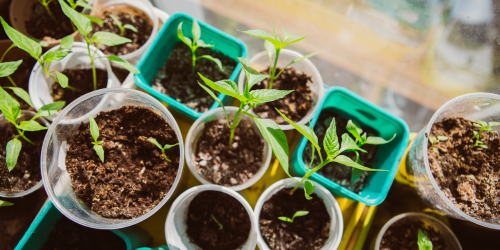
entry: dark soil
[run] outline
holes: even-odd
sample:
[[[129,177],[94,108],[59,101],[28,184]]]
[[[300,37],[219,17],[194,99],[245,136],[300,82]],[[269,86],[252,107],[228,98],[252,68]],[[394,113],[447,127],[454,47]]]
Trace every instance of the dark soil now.
[[[50,233],[45,243],[41,249],[44,250],[85,250],[89,249],[110,250],[110,249],[117,250],[127,250],[126,242],[110,230],[98,230],[89,228],[79,225],[63,216],[56,222],[53,230]]]
[[[37,145],[33,145],[18,137],[22,144],[22,148],[18,158],[17,164],[13,170],[9,173],[6,163],[6,144],[18,134],[15,127],[10,123],[7,125],[0,125],[0,134],[2,135],[0,138],[0,190],[23,191],[30,189],[41,181],[40,164],[40,157],[42,144],[47,130],[32,132],[25,132],[25,136]],[[22,121],[31,119],[31,116],[22,115],[22,117],[17,121]],[[36,120],[41,124],[44,125],[40,120]]]
[[[47,41],[58,40],[64,37],[73,33],[74,31],[71,25],[70,19],[64,14],[60,5],[58,1],[53,1],[49,4],[49,8],[56,19],[59,23],[54,22],[54,21],[50,16],[44,6],[37,2],[32,5],[32,13],[30,19],[26,22],[26,26],[27,32],[37,39],[43,40]],[[81,8],[77,8],[78,11],[81,11]]]
[[[10,76],[17,86],[23,88],[28,93],[29,78],[32,70],[37,61],[27,53],[15,48],[5,55],[3,62],[8,62],[12,61],[23,60],[23,61],[16,71]],[[18,101],[21,106],[21,110],[27,110],[31,107],[23,100],[15,95],[12,90],[8,89],[4,89],[13,97]],[[14,87],[7,77],[0,77],[0,87]],[[15,49],[17,52],[13,53]],[[35,109],[31,108],[33,111]]]
[[[434,177],[438,185],[447,198],[451,200],[457,207],[470,216],[479,220],[486,221],[492,220],[497,221],[500,217],[500,201],[499,197],[500,187],[500,153],[498,149],[500,145],[500,138],[498,134],[486,131],[480,134],[480,139],[488,146],[487,150],[479,147],[472,148],[475,142],[471,139],[473,135],[473,131],[479,131],[479,128],[473,126],[473,121],[467,120],[463,118],[448,118],[434,124],[431,130],[431,136],[443,135],[448,137],[448,140],[439,142],[433,146],[429,143],[428,154],[430,167]]]
[[[443,237],[440,232],[436,231],[433,227],[429,226],[426,227],[422,221],[411,218],[404,218],[399,220],[390,226],[388,230],[385,233],[381,241],[380,246],[380,250],[420,250],[417,243],[418,239],[418,229],[422,230],[427,236],[433,245],[433,249],[445,250],[449,249],[444,238]]]
[[[71,70],[66,69],[62,73],[68,77],[68,85],[79,90],[75,91],[68,88],[63,88],[57,83],[52,84],[52,93],[51,93],[53,101],[66,101],[66,104],[68,104],[85,94],[94,91],[93,82],[93,76],[92,69],[85,69]],[[96,69],[97,89],[106,88],[108,83],[108,78],[106,70]]]
[[[113,15],[119,19],[122,25],[129,24],[135,27],[138,31],[138,33],[128,29],[124,29],[123,37],[129,38],[133,42],[115,46],[111,46],[101,45],[100,49],[107,55],[125,55],[134,52],[145,44],[149,38],[152,32],[153,26],[152,22],[145,14],[141,15],[136,15],[127,12],[113,13]],[[111,12],[105,10],[101,19],[105,22],[100,25],[92,22],[93,30],[95,32],[102,31],[114,33],[120,36],[120,29],[114,22],[110,16]],[[127,8],[135,8],[127,6]]]
[[[230,130],[227,125],[226,119],[216,121],[212,121],[205,124],[205,128],[196,145],[195,162],[195,167],[198,173],[203,176],[205,180],[217,184],[227,186],[233,186],[245,183],[256,174],[261,167],[264,155],[264,142],[253,128],[249,124],[242,121],[236,128],[232,146],[228,146],[230,134]]]
[[[121,218],[136,218],[148,212],[161,202],[172,186],[176,177],[180,158],[178,145],[165,151],[171,162],[165,160],[160,149],[147,139],[153,137],[162,145],[179,143],[175,132],[165,120],[150,109],[133,106],[125,106],[118,109],[99,113],[95,118],[100,132],[99,140],[103,142],[105,160],[103,164],[93,148],[93,142],[88,123],[82,123],[72,137],[68,141],[70,146],[66,158],[66,166],[71,177],[73,188],[80,199],[91,209],[104,217]]]
[[[112,70],[114,74],[118,79],[121,82],[119,83],[123,83],[130,73],[129,71],[125,69],[120,67],[116,67],[112,65],[111,66]]]
[[[205,191],[197,195],[191,202],[188,209],[187,228],[187,234],[193,243],[197,244],[204,250],[231,250],[238,249],[241,245],[247,241],[251,228],[251,222],[248,214],[243,206],[236,199],[229,195],[218,191]],[[212,216],[223,226],[221,230],[219,226]]]
[[[294,68],[288,67],[273,83],[273,89],[280,90],[295,90],[283,98],[275,101],[263,104],[257,107],[253,108],[253,112],[259,116],[259,117],[272,120],[279,124],[288,124],[275,109],[276,108],[291,120],[297,122],[304,118],[312,108],[312,94],[310,88],[312,83],[311,76],[304,73],[298,73]],[[270,78],[268,78],[263,81],[255,85],[252,89],[267,89],[269,86]],[[266,75],[269,71],[269,68],[260,72]],[[279,72],[281,69],[277,68],[275,72]]]
[[[338,163],[333,162],[326,165],[318,171],[318,173],[338,184],[356,193],[360,193],[363,190],[370,175],[370,171],[363,171],[361,176],[353,183],[351,182],[352,168]],[[352,139],[354,137],[345,129],[349,120],[332,110],[323,110],[320,115],[314,128],[315,133],[318,135],[319,145],[323,145],[323,141],[326,131],[330,125],[333,118],[336,120],[337,135],[339,138],[339,142],[341,142],[341,135],[347,132]],[[360,159],[366,167],[372,168],[377,161],[376,156],[380,146],[374,145],[368,145],[366,144],[361,147],[368,152],[366,153],[360,153]],[[310,142],[308,142],[303,153],[304,163],[308,165],[310,164],[312,150]],[[377,136],[378,134],[374,129],[365,126],[361,126],[364,132],[366,132],[368,136]],[[317,166],[321,163],[317,150],[316,153],[312,167]],[[356,156],[354,152],[348,152],[344,154],[349,157],[354,161],[356,160]],[[322,155],[323,159],[326,159],[326,152],[322,151]]]
[[[172,50],[166,62],[158,71],[152,82],[152,88],[171,97],[198,112],[205,112],[209,110],[214,103],[214,99],[203,89],[197,83],[204,83],[198,75],[199,72],[205,77],[215,82],[221,80],[228,79],[231,75],[237,65],[236,61],[226,56],[220,52],[214,51],[208,48],[198,48],[196,51],[196,56],[209,55],[220,60],[224,69],[223,73],[214,62],[206,59],[201,59],[196,61],[195,74],[192,74],[192,54],[190,49],[186,44],[179,42]],[[218,92],[214,91],[217,96]]]
[[[313,193],[312,195],[313,199],[308,201],[305,197],[303,189],[297,189],[291,196],[289,193],[292,189],[282,189],[266,201],[263,205],[259,220],[260,228],[262,236],[270,248],[274,250],[318,250],[322,248],[329,237],[331,218],[322,199]],[[278,219],[278,217],[283,216],[290,218],[299,210],[309,211],[308,215],[295,218],[293,223],[285,222]]]

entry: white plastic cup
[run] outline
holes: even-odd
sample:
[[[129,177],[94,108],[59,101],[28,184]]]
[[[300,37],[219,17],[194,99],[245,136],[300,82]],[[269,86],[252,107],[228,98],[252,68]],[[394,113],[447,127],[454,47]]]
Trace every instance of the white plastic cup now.
[[[226,119],[223,108],[219,107],[219,108],[211,110],[205,113],[193,123],[187,135],[185,147],[186,159],[187,164],[191,172],[195,177],[198,180],[203,184],[214,184],[203,178],[203,176],[196,171],[195,164],[195,155],[197,144],[204,130],[206,122],[222,119]],[[264,142],[263,157],[261,166],[255,175],[243,184],[227,187],[235,191],[241,191],[255,184],[266,172],[272,157],[272,150],[269,144],[265,140],[260,131],[254,122],[253,118],[246,115],[242,118],[239,126],[244,123],[250,124],[255,132]],[[233,119],[239,108],[230,106],[225,108],[230,120]]]
[[[253,214],[251,206],[245,199],[245,198],[235,191],[227,187],[216,185],[201,185],[190,188],[183,193],[176,199],[171,207],[166,220],[165,227],[165,234],[168,247],[172,250],[200,250],[199,246],[193,243],[187,235],[187,215],[189,206],[192,200],[200,193],[207,191],[217,191],[222,192],[231,196],[240,202],[247,212],[251,223],[251,227],[247,241],[237,250],[254,250],[256,246],[257,237],[255,233],[258,227],[258,223],[252,215]]]
[[[97,229],[116,229],[128,227],[138,223],[148,218],[160,209],[170,198],[176,189],[181,178],[184,161],[184,147],[181,132],[174,118],[165,106],[151,96],[142,92],[136,90],[119,88],[112,88],[108,89],[102,89],[88,93],[80,97],[63,109],[59,115],[55,118],[46,135],[44,141],[42,148],[41,161],[41,168],[43,184],[50,199],[58,210],[68,218],[77,223],[84,226]],[[81,124],[68,122],[78,117],[86,116],[88,121],[88,110],[94,110],[105,111],[114,110],[127,105],[149,108],[165,119],[174,130],[179,141],[180,158],[178,170],[174,183],[166,195],[158,205],[147,213],[137,218],[131,219],[124,219],[106,218],[90,210],[76,195],[73,189],[69,173],[67,171],[65,164],[66,153],[69,147],[67,143],[68,138],[72,135],[71,131],[76,130]],[[104,98],[111,100],[104,105],[101,104]]]
[[[449,249],[458,250],[462,250],[460,243],[455,235],[449,227],[439,220],[433,217],[423,213],[416,213],[413,212],[409,213],[405,213],[394,217],[386,223],[380,231],[376,239],[376,242],[374,248],[376,250],[380,250],[380,245],[383,237],[385,233],[389,228],[391,226],[396,222],[404,218],[413,218],[416,220],[421,220],[426,227],[431,227],[441,234],[445,241]],[[417,239],[417,235],[415,235],[415,239]]]
[[[36,185],[29,189],[24,191],[16,191],[0,190],[0,197],[11,198],[16,198],[25,196],[30,194],[38,190],[42,185],[42,181],[39,181]],[[30,119],[36,115],[36,113],[31,111],[22,110],[20,121],[24,121]],[[48,127],[50,126],[50,123],[46,120],[42,118],[38,118],[37,121],[41,122],[41,125]],[[4,125],[10,123],[10,122],[5,119],[4,118],[3,114],[0,113],[0,125]],[[20,140],[24,140],[22,139],[20,138]]]
[[[477,119],[489,122],[492,121],[500,122],[500,95],[488,93],[472,93],[457,97],[449,101],[436,111],[427,126],[423,128],[415,138],[414,142],[409,152],[406,167],[408,175],[408,179],[422,199],[432,207],[452,217],[464,220],[468,220],[481,226],[494,229],[500,230],[500,219],[489,221],[482,221],[474,218],[468,215],[454,205],[443,193],[436,182],[434,178],[429,164],[427,151],[428,145],[428,139],[424,134],[429,134],[434,123],[442,120],[446,118],[457,117],[462,117],[466,119],[475,120]],[[498,129],[498,127],[493,127],[493,129]]]
[[[322,199],[329,214],[331,219],[330,222],[330,230],[328,239],[325,244],[321,249],[324,250],[334,250],[338,248],[341,242],[343,231],[343,219],[342,212],[335,198],[327,189],[313,181],[312,181],[315,187],[314,193],[320,198]],[[260,219],[260,213],[265,202],[282,189],[295,187],[301,179],[299,178],[286,178],[275,183],[266,189],[259,198],[255,206],[254,215],[255,219],[258,223]],[[258,226],[256,231],[257,239],[257,244],[260,250],[270,250],[261,233],[260,226]],[[303,184],[299,187],[303,188]]]
[[[311,110],[301,120],[295,123],[306,125],[313,117],[320,104],[324,94],[323,80],[319,72],[313,63],[308,58],[289,66],[289,67],[295,68],[298,73],[305,73],[311,76],[312,84],[310,87],[313,101]],[[250,63],[254,69],[260,72],[268,67],[272,67],[269,63],[269,58],[267,52],[265,51],[259,53],[250,59]],[[303,57],[300,53],[286,49],[282,49],[278,59],[277,67],[282,68],[284,67],[295,59]],[[238,82],[238,86],[241,93],[243,93],[246,79],[244,72],[242,70]],[[294,130],[293,126],[289,124],[280,124],[279,126],[283,131],[288,130]],[[272,60],[274,62],[275,54]]]

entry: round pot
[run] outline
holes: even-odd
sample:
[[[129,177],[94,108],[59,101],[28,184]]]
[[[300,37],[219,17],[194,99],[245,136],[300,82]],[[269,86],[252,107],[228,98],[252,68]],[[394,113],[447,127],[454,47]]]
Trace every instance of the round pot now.
[[[316,111],[319,107],[324,93],[323,81],[319,72],[313,63],[309,59],[305,59],[292,65],[288,66],[294,68],[299,72],[303,72],[311,76],[312,84],[310,87],[313,101],[311,110],[307,114],[306,116],[296,123],[299,124],[307,125],[309,121],[313,118]],[[259,72],[266,69],[269,65],[269,58],[266,51],[264,51],[259,53],[250,59],[250,65]],[[303,57],[300,53],[286,49],[282,49],[279,56],[277,66],[278,67],[282,68],[295,59]],[[238,80],[238,86],[241,93],[243,93],[246,79],[244,72],[242,71]],[[294,130],[293,126],[287,123],[278,126],[283,130]],[[274,64],[275,54],[272,60]]]
[[[494,229],[500,229],[500,220],[494,221],[482,221],[471,217],[455,206],[442,192],[433,176],[429,163],[427,151],[428,145],[428,139],[425,134],[429,134],[434,123],[450,117],[462,117],[473,120],[477,119],[489,122],[492,121],[500,121],[499,115],[500,95],[488,93],[472,93],[457,97],[449,101],[436,111],[427,126],[423,128],[415,138],[407,157],[406,166],[409,181],[414,187],[416,192],[432,207],[448,215],[459,219],[468,220],[481,226]]]
[[[343,233],[343,219],[342,212],[334,196],[326,189],[322,186],[312,181],[314,183],[315,189],[314,193],[323,200],[331,219],[330,224],[330,232],[329,237],[325,244],[321,249],[324,250],[333,250],[339,248]],[[282,189],[289,188],[294,188],[301,179],[299,178],[288,178],[279,181],[268,187],[259,198],[254,209],[254,217],[257,222],[260,220],[260,215],[263,204],[275,194]],[[259,249],[264,250],[270,250],[270,249],[261,234],[260,227],[256,227],[257,241]],[[300,187],[303,188],[303,183]]]
[[[34,192],[39,189],[42,185],[42,181],[39,181],[36,185],[29,189],[24,191],[4,191],[0,190],[0,197],[13,198],[22,197],[30,194]],[[28,120],[32,118],[32,117],[36,115],[36,113],[31,111],[22,110],[22,115],[20,119],[21,120]],[[42,125],[46,127],[50,127],[50,123],[46,120],[41,117],[37,119],[40,123]],[[4,124],[11,123],[5,119],[3,119],[3,114],[0,113],[0,124]],[[22,140],[24,139],[19,139]]]
[[[205,179],[203,176],[196,171],[195,164],[195,155],[197,144],[204,130],[206,123],[214,120],[225,119],[224,109],[220,108],[211,110],[205,113],[193,123],[187,135],[185,147],[186,159],[187,164],[191,172],[196,178],[199,181],[203,184],[214,184]],[[269,144],[265,140],[258,129],[252,118],[248,116],[244,116],[240,123],[249,123],[257,134],[265,143],[262,163],[261,167],[255,175],[243,184],[227,187],[235,191],[241,191],[255,184],[265,173],[270,163],[272,156],[272,150]],[[238,110],[236,107],[225,107],[226,111],[230,119],[232,120]]]
[[[173,203],[168,214],[165,225],[165,235],[168,246],[171,250],[198,250],[199,248],[196,244],[192,243],[186,232],[187,228],[186,222],[187,220],[187,213],[190,203],[196,196],[198,194],[205,191],[217,191],[222,192],[231,196],[240,202],[247,212],[251,222],[251,229],[247,241],[238,250],[254,250],[256,246],[256,237],[255,233],[258,227],[258,223],[252,215],[252,209],[249,203],[245,199],[245,198],[235,191],[227,187],[215,185],[199,185],[191,188],[182,193]]]
[[[380,250],[380,245],[383,237],[386,231],[396,222],[404,218],[412,218],[423,221],[425,226],[429,226],[433,228],[441,234],[445,240],[447,245],[451,249],[458,250],[462,250],[460,243],[455,235],[449,227],[439,220],[433,217],[423,213],[416,213],[412,212],[410,213],[405,213],[394,217],[385,224],[378,234],[374,248],[376,250]],[[417,238],[417,235],[414,237]]]
[[[80,97],[64,108],[54,120],[47,133],[43,143],[41,159],[41,168],[43,183],[46,191],[50,199],[61,213],[73,221],[81,225],[92,228],[101,229],[116,229],[128,227],[138,223],[148,218],[160,209],[170,198],[176,189],[181,178],[184,161],[184,150],[181,132],[174,118],[165,106],[151,96],[136,90],[117,88],[95,90]],[[147,213],[137,218],[131,219],[116,219],[103,217],[92,211],[78,198],[73,190],[70,176],[66,169],[65,162],[66,153],[69,147],[66,141],[71,135],[70,131],[77,129],[81,123],[75,123],[63,122],[66,120],[72,120],[78,117],[84,116],[88,118],[88,109],[94,110],[99,108],[99,111],[106,111],[115,109],[128,105],[150,108],[156,113],[162,116],[174,130],[179,141],[180,159],[179,166],[175,180],[172,186],[166,195],[158,205]],[[110,101],[104,106],[100,100],[108,97]]]

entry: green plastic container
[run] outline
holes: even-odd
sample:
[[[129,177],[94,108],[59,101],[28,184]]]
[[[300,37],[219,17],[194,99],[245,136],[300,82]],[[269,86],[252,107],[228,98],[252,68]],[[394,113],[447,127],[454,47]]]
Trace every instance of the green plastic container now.
[[[139,60],[136,66],[142,73],[134,75],[136,84],[143,89],[155,97],[167,103],[168,107],[185,117],[195,120],[204,113],[198,112],[176,100],[152,88],[151,84],[158,71],[165,63],[169,56],[171,51],[176,44],[181,42],[177,35],[177,29],[180,22],[184,22],[182,28],[185,36],[192,38],[191,26],[192,28],[193,17],[184,13],[176,13],[170,17],[162,27],[152,44],[146,51]],[[201,30],[201,39],[206,43],[215,45],[212,49],[220,52],[233,59],[237,62],[237,57],[247,57],[247,49],[245,45],[241,40],[229,35],[210,25],[198,20]],[[241,69],[241,65],[239,62],[231,75],[229,79],[235,81],[238,76]],[[217,97],[226,105],[232,104],[233,98],[221,94]],[[215,102],[209,110],[219,107],[219,103]]]
[[[389,170],[387,172],[372,172],[368,180],[366,185],[360,194],[355,193],[330,180],[316,172],[312,174],[310,178],[328,189],[334,194],[364,203],[371,206],[378,205],[384,201],[392,184],[403,156],[404,152],[409,141],[409,129],[406,123],[401,119],[391,114],[379,107],[369,102],[352,92],[344,88],[338,87],[333,87],[327,91],[320,107],[313,118],[311,122],[314,127],[320,114],[324,110],[334,110],[345,118],[353,120],[362,126],[367,126],[372,128],[378,132],[381,137],[386,138],[390,138],[396,133],[395,139],[389,143],[381,146],[379,151],[376,156],[376,161],[373,168]],[[303,154],[307,141],[306,137],[302,137],[294,153],[292,160],[293,171],[300,176],[304,176],[308,166],[304,163]]]
[[[41,249],[43,245],[46,241],[50,233],[53,229],[57,221],[63,216],[54,206],[52,202],[49,199],[42,208],[37,216],[25,234],[16,247],[15,250],[36,250]],[[135,226],[111,231],[117,235],[125,241],[128,250],[136,249],[137,248],[147,246],[151,243],[152,238],[147,232]]]

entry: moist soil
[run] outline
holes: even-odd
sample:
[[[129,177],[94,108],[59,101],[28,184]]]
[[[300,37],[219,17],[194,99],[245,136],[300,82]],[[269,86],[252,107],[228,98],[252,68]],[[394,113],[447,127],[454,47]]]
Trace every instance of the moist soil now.
[[[261,118],[270,119],[279,124],[287,124],[283,117],[275,110],[276,108],[291,120],[297,122],[304,118],[311,109],[312,107],[312,95],[310,87],[312,83],[311,76],[304,73],[299,73],[293,68],[290,67],[285,69],[283,73],[273,82],[273,89],[280,90],[295,90],[281,99],[266,103],[254,108],[253,107],[253,112]],[[252,87],[252,90],[257,89],[265,89],[269,88],[270,77]],[[260,72],[268,75],[269,68]],[[277,68],[275,72],[280,72],[281,68]]]
[[[138,33],[128,29],[124,29],[123,37],[129,38],[132,42],[114,46],[101,45],[100,50],[109,55],[117,55],[119,56],[131,53],[143,46],[147,41],[152,33],[153,25],[150,19],[141,15],[136,15],[125,12],[112,14],[118,18],[123,25],[129,24],[135,27],[138,31]],[[105,22],[101,24],[92,23],[94,33],[95,32],[102,31],[114,33],[120,36],[120,30],[113,20],[110,16],[112,13],[108,11],[104,11],[102,20]]]
[[[21,64],[14,73],[10,76],[14,82],[17,86],[23,88],[28,93],[29,78],[32,70],[37,61],[35,59],[25,52],[19,52],[13,55],[13,50],[19,50],[14,48],[8,53],[4,59],[4,62],[23,60]],[[25,101],[15,95],[12,90],[8,89],[4,89],[13,97],[18,101],[20,105],[22,110],[31,110],[35,110],[29,106]],[[0,80],[0,87],[14,87],[7,77],[2,77]]]
[[[79,225],[63,216],[56,222],[53,230],[50,233],[45,243],[41,249],[44,250],[85,250],[89,249],[102,250],[126,250],[127,248],[125,241],[111,231],[109,230],[96,230]]]
[[[329,237],[331,218],[322,199],[313,193],[312,195],[313,199],[308,201],[305,197],[303,189],[298,189],[290,196],[291,187],[287,189],[282,189],[275,194],[267,201],[263,205],[259,220],[259,223],[262,236],[270,248],[274,250],[318,250],[322,248]],[[296,217],[292,223],[282,221],[277,218],[283,216],[290,218],[299,210],[309,211],[308,215]]]
[[[208,48],[198,48],[196,51],[196,56],[209,55],[220,60],[224,70],[223,73],[214,62],[206,59],[200,59],[196,61],[195,74],[192,74],[192,54],[190,48],[185,44],[179,41],[172,50],[166,62],[158,71],[152,82],[152,88],[160,92],[165,94],[191,108],[198,112],[205,112],[209,110],[215,101],[204,89],[199,86],[198,82],[204,84],[203,80],[198,75],[198,73],[215,82],[221,80],[228,79],[231,75],[237,65],[236,61],[226,56],[220,52],[214,51]],[[216,91],[212,91],[217,95],[220,94]]]
[[[230,134],[230,130],[228,127],[225,118],[220,120],[207,122],[204,130],[196,145],[195,164],[195,168],[199,174],[203,176],[206,181],[217,184],[227,186],[233,186],[243,184],[253,177],[261,167],[264,155],[264,142],[250,124],[246,123],[242,121],[235,130],[232,147],[228,146]]]
[[[52,90],[51,94],[54,101],[66,101],[66,105],[72,102],[81,96],[87,93],[94,91],[93,84],[93,76],[92,69],[84,69],[72,70],[65,69],[62,73],[68,77],[68,85],[79,90],[75,91],[68,88],[63,88],[57,83],[52,84]],[[97,89],[107,88],[108,79],[107,72],[100,69],[96,69]]]
[[[241,245],[247,241],[251,228],[251,224],[249,216],[242,204],[230,195],[216,191],[205,191],[198,194],[191,202],[188,209],[187,224],[187,234],[191,241],[196,244],[204,250],[231,250],[238,249]],[[219,226],[212,216],[223,226],[221,230]]]
[[[93,148],[93,139],[90,133],[89,123],[82,123],[68,141],[69,147],[66,158],[66,166],[71,178],[73,188],[80,199],[93,211],[104,217],[127,219],[140,217],[148,212],[161,202],[172,186],[176,177],[180,158],[179,147],[176,146],[164,151],[171,162],[165,160],[160,149],[147,139],[154,138],[162,145],[178,143],[175,131],[163,118],[148,108],[132,106],[124,106],[119,109],[101,112],[94,118],[100,131],[99,141],[103,141],[104,154],[105,158],[103,164]]]
[[[432,243],[434,249],[445,250],[449,249],[443,236],[431,226],[425,226],[421,220],[417,220],[413,218],[404,218],[391,225],[385,233],[381,241],[380,246],[380,250],[420,250],[417,243],[418,239],[418,229],[422,230],[424,233]]]
[[[353,183],[351,182],[352,168],[338,163],[333,162],[326,165],[318,171],[318,173],[338,184],[356,193],[360,193],[365,186],[371,172],[367,171],[363,171],[360,177]],[[333,110],[325,110],[321,112],[313,131],[318,135],[319,145],[323,145],[323,141],[326,131],[330,125],[333,118],[335,118],[338,138],[340,143],[340,136],[345,133],[347,133],[353,138],[346,128],[348,120]],[[380,146],[376,145],[370,145],[366,144],[361,147],[368,152],[366,153],[360,153],[360,159],[366,167],[372,168],[377,161],[376,156]],[[303,153],[304,163],[309,164],[311,160],[311,156],[312,150],[310,142],[308,142]],[[368,136],[377,136],[378,134],[374,129],[365,126],[361,126],[364,132],[366,132]],[[313,161],[312,167],[320,165],[321,162],[317,151]],[[354,161],[356,160],[356,156],[354,152],[348,152],[344,154]],[[326,159],[326,152],[321,151],[323,159]]]
[[[49,4],[49,8],[54,16],[58,23],[54,22],[54,21],[50,16],[44,6],[37,2],[34,3],[31,8],[32,8],[30,19],[26,21],[25,25],[28,33],[32,36],[38,39],[46,41],[53,41],[58,40],[64,37],[73,33],[74,31],[71,25],[70,19],[64,14],[60,5],[58,1],[53,1]],[[77,8],[77,11],[81,11],[81,8]]]
[[[476,219],[483,221],[498,221],[500,218],[500,201],[499,197],[500,187],[500,153],[498,149],[500,145],[500,136],[496,133],[486,131],[480,134],[480,138],[488,147],[487,149],[476,147],[472,148],[476,140],[471,139],[473,135],[473,131],[479,131],[479,128],[474,126],[472,121],[460,117],[458,118],[448,118],[434,124],[431,130],[431,136],[437,137],[439,135],[448,137],[447,141],[441,141],[432,146],[429,142],[428,153],[429,163],[433,175],[438,185],[445,196],[466,214]]]

